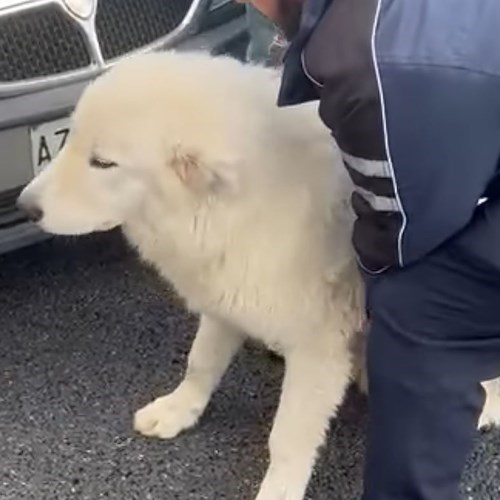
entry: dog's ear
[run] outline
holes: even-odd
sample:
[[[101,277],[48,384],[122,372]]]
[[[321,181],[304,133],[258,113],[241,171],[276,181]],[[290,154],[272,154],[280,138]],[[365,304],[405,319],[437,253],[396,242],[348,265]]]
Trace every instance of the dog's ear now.
[[[209,162],[205,161],[200,153],[186,150],[178,146],[174,151],[170,161],[171,167],[184,185],[189,189],[200,194],[207,193],[215,193],[231,187],[234,183],[233,181],[224,169],[219,169],[211,168]]]

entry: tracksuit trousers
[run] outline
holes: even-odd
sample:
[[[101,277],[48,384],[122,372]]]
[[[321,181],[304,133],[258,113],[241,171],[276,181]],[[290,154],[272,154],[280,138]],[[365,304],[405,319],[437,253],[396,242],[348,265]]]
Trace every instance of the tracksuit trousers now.
[[[367,277],[367,301],[371,322],[367,352],[368,359],[370,420],[363,500],[458,500],[460,477],[475,436],[478,420],[485,401],[485,394],[480,382],[500,377],[500,203],[488,202],[480,207],[472,223],[462,233],[416,264],[403,269]]]

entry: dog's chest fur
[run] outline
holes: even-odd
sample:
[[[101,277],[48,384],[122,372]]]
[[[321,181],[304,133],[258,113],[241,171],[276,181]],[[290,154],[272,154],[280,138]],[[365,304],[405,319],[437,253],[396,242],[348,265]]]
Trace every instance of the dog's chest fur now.
[[[191,310],[225,320],[276,350],[286,349],[287,343],[294,344],[294,336],[323,328],[325,324],[332,324],[332,318],[341,321],[334,328],[350,329],[352,321],[348,317],[357,315],[356,306],[352,301],[357,292],[357,279],[344,273],[351,273],[352,264],[344,248],[330,246],[323,227],[332,221],[321,220],[318,213],[305,213],[295,201],[289,210],[274,211],[272,217],[256,213],[253,221],[234,212],[230,222],[215,210],[209,211],[197,220],[191,216],[166,218],[154,217],[156,210],[124,227],[125,234],[144,260],[154,266],[162,277],[172,283]],[[276,207],[276,200],[262,201],[262,206]],[[340,279],[353,285],[340,287],[335,284]],[[284,214],[281,221],[277,213]]]

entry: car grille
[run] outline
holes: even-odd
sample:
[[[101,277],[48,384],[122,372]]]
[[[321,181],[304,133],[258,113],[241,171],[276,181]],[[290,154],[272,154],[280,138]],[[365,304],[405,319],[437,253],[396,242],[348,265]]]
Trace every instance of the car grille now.
[[[16,209],[16,201],[21,191],[21,188],[17,188],[6,191],[0,193],[0,230],[14,225],[25,220],[25,216],[21,212]]]
[[[18,14],[4,17],[0,17],[0,80],[7,82],[41,77],[73,70],[90,65],[90,57],[85,44],[84,36],[72,20],[56,5],[49,5],[44,7],[22,12]]]
[[[78,23],[74,20],[57,4],[47,4],[40,7],[13,13],[0,18],[0,82],[6,83],[52,76],[88,67],[91,63],[91,58],[84,34]],[[167,35],[181,23],[191,6],[191,0],[99,0],[96,16],[96,30],[104,60],[110,60],[147,45]]]
[[[145,45],[149,44],[160,38],[176,28],[181,22],[187,13],[191,4],[191,0],[101,0],[98,6],[96,21],[96,27],[104,59],[112,59]]]

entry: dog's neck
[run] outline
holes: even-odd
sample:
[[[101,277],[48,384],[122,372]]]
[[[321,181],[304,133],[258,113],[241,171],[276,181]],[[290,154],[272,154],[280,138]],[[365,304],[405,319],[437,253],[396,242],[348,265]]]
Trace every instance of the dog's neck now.
[[[213,275],[224,262],[223,246],[219,244],[213,246],[214,238],[206,236],[212,229],[209,225],[208,213],[202,206],[195,212],[184,211],[173,214],[165,210],[160,200],[149,200],[138,213],[123,225],[124,234],[143,260],[155,267],[163,278],[171,282],[181,295],[186,298],[202,295],[209,284],[206,282],[208,277]]]

